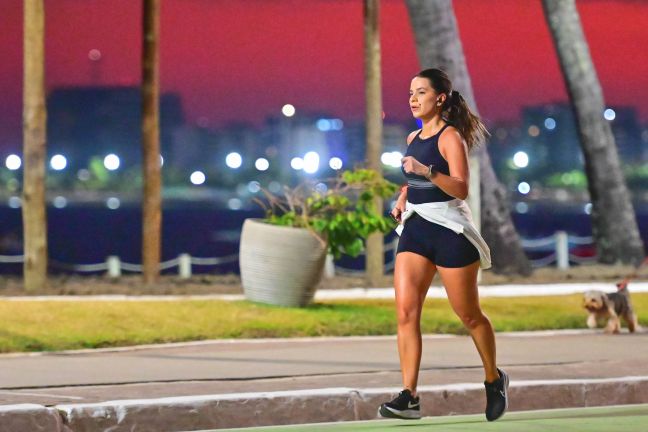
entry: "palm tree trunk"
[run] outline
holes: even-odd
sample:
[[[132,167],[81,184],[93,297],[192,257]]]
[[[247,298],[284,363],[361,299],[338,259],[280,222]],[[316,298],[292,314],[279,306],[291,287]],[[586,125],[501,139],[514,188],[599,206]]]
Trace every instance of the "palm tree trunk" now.
[[[143,0],[143,7],[142,99],[143,177],[144,181],[143,210],[143,237],[142,241],[143,251],[143,274],[145,283],[152,283],[156,281],[159,275],[159,270],[161,243],[161,169],[159,135],[159,18],[160,0]]]
[[[48,262],[47,253],[47,232],[45,198],[46,120],[44,53],[44,32],[45,16],[43,0],[24,0],[24,72],[23,95],[23,176],[22,212],[24,237],[24,286],[26,291],[42,290],[46,287]]]
[[[382,115],[380,53],[379,10],[379,0],[364,0],[364,42],[365,64],[366,113],[366,157],[368,168],[381,172],[380,155],[382,148]],[[384,274],[384,235],[379,232],[370,235],[367,240],[366,261],[366,278],[369,286],[379,286],[381,279]],[[380,197],[376,197],[373,202],[378,212],[382,215],[383,201]]]
[[[407,0],[407,6],[415,37],[418,55],[422,66],[439,68],[445,71],[452,79],[454,88],[462,94],[475,113],[478,113],[468,72],[454,12],[451,0]],[[482,234],[491,248],[493,271],[498,273],[527,275],[531,273],[531,265],[521,246],[519,236],[511,219],[509,201],[505,189],[498,181],[485,147],[482,146],[474,151],[479,163],[479,183],[475,175],[471,175],[471,190],[480,187],[481,202],[480,215]]]
[[[598,260],[602,263],[613,263],[618,262],[638,264],[643,259],[644,249],[637,225],[635,213],[620,166],[616,145],[609,123],[602,117],[605,106],[602,91],[582,28],[574,0],[543,0],[544,13],[558,54],[563,75],[575,115],[579,138],[583,152],[589,192],[592,202],[592,224],[593,236],[597,246]]]

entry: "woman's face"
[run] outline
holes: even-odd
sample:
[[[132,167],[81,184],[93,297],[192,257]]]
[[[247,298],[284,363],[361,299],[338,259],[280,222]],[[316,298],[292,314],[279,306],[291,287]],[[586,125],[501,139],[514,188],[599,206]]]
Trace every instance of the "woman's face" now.
[[[414,118],[431,118],[439,112],[441,111],[441,107],[438,103],[442,104],[445,99],[445,95],[439,95],[431,86],[429,79],[420,77],[416,77],[411,80],[409,102],[411,111]]]

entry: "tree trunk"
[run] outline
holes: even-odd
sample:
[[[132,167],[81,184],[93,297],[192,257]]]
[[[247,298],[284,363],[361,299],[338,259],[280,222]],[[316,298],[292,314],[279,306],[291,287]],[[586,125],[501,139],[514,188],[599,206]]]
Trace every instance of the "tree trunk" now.
[[[615,142],[609,123],[603,116],[605,106],[602,91],[582,28],[574,0],[543,0],[544,13],[551,33],[575,116],[580,143],[584,154],[585,168],[592,205],[592,222],[593,236],[596,243],[599,262],[609,264],[618,262],[639,264],[644,257],[644,248],[638,229],[634,210],[621,169]]]
[[[466,64],[462,46],[451,0],[407,0],[407,5],[415,37],[418,55],[423,68],[435,67],[444,70],[452,80],[454,88],[460,92],[472,108],[474,113],[478,113]],[[498,181],[484,145],[473,151],[479,161],[479,183],[471,183],[471,189],[480,186],[481,204],[480,214],[482,234],[491,248],[493,271],[497,273],[529,275],[532,271],[530,263],[521,246],[519,236],[511,219],[509,200],[505,189]]]
[[[42,290],[46,287],[48,262],[47,253],[47,232],[45,198],[46,120],[44,56],[44,32],[45,16],[43,0],[24,0],[24,45],[23,120],[23,182],[22,209],[24,240],[24,286],[26,291]]]
[[[142,62],[142,129],[143,151],[143,178],[144,182],[143,201],[143,236],[142,240],[143,274],[145,283],[152,283],[156,281],[159,275],[159,270],[161,243],[161,167],[159,137],[159,20],[160,0],[143,0],[143,39]]]
[[[379,10],[379,0],[364,0],[364,42],[365,64],[366,112],[366,157],[368,168],[381,172],[380,155],[382,148],[382,115],[380,53]],[[366,278],[369,286],[378,286],[384,274],[384,234],[379,232],[370,235],[367,240],[366,261]],[[383,214],[383,200],[379,197],[375,197],[374,204],[379,213]]]

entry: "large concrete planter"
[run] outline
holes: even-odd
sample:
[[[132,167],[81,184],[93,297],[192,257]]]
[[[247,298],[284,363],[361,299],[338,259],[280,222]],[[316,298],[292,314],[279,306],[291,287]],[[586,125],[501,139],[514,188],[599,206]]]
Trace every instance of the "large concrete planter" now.
[[[313,233],[307,229],[272,225],[257,219],[247,219],[244,223],[241,236],[239,259],[242,283],[245,295],[248,300],[284,306],[305,306],[311,301],[322,276],[327,252],[327,245]]]

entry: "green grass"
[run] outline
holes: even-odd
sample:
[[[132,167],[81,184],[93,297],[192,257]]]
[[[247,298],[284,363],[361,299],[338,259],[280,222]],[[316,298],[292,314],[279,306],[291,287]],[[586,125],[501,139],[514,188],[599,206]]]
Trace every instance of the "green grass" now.
[[[96,302],[0,301],[0,352],[41,351],[104,347],[223,338],[293,337],[308,336],[385,335],[395,333],[396,327],[394,302],[387,300],[331,301],[314,304],[306,308],[284,308],[244,302],[204,301],[108,301]],[[481,303],[497,331],[584,328],[586,315],[581,308],[581,295],[566,296],[501,298],[484,298]],[[427,299],[422,319],[423,333],[443,333],[466,334],[465,329],[450,308],[446,299]],[[648,310],[648,294],[633,294],[634,305],[643,325],[648,325],[648,314],[641,312]]]

